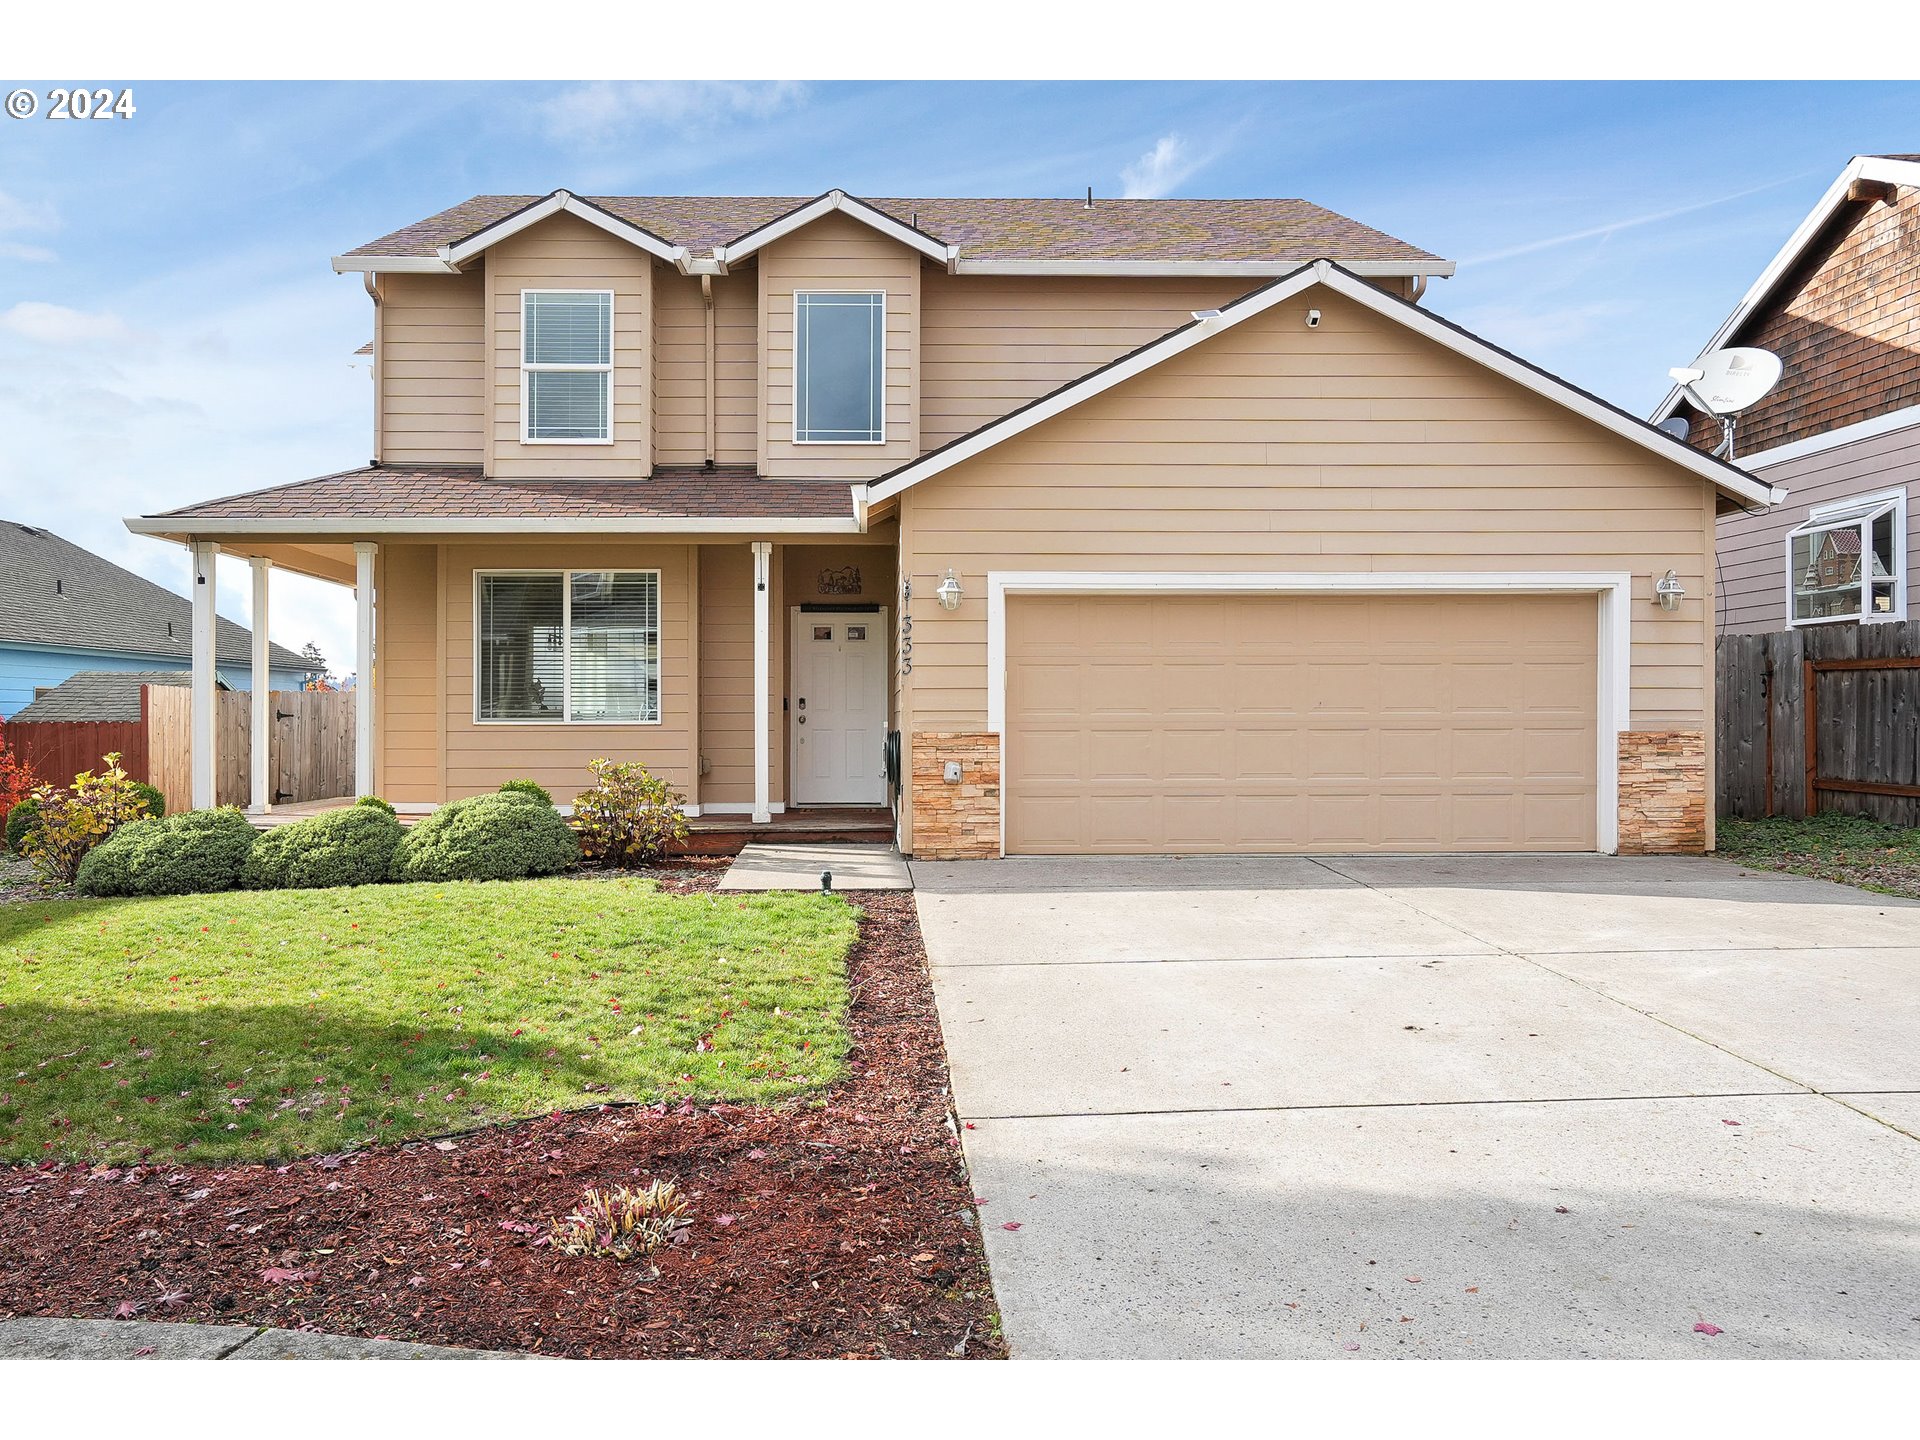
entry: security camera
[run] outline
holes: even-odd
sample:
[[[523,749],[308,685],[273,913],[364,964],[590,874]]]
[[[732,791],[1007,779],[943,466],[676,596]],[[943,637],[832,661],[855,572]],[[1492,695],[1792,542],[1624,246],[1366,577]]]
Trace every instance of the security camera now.
[[[1311,309],[1306,312],[1306,326],[1311,329],[1318,328],[1321,322],[1321,312],[1317,309]]]

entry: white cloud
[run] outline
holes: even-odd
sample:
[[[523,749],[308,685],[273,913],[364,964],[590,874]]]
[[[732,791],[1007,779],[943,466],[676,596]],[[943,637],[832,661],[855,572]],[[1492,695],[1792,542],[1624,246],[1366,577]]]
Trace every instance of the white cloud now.
[[[57,260],[57,253],[45,247],[8,241],[0,241],[0,260],[11,260],[26,263],[48,263]]]
[[[111,312],[88,312],[40,301],[21,301],[0,315],[0,329],[44,345],[64,347],[123,341],[131,338],[132,332],[122,319]]]
[[[1465,327],[1524,357],[1562,350],[1610,326],[1628,312],[1628,306],[1618,301],[1596,301],[1562,306],[1501,304],[1471,307],[1452,317]]]
[[[1477,266],[1527,255],[1591,239],[1609,239],[1619,232],[1678,218],[1777,188],[1789,180],[1777,180],[1696,202],[1646,213],[1490,251],[1460,262],[1464,266]]]
[[[1123,198],[1134,199],[1162,198],[1168,195],[1187,179],[1211,161],[1214,155],[1197,155],[1185,139],[1175,132],[1160,138],[1153,147],[1121,171]]]
[[[0,189],[0,233],[23,230],[44,231],[57,229],[59,225],[58,213],[50,202],[29,202]]]
[[[558,140],[607,144],[644,125],[687,133],[734,121],[764,119],[800,104],[808,89],[802,82],[648,81],[644,82],[594,82],[570,88],[538,107],[549,135]]]

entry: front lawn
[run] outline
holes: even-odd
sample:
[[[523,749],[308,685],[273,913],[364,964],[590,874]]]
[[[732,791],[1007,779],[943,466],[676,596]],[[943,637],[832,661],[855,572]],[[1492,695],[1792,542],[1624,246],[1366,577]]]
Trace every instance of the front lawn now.
[[[549,880],[498,883],[384,885],[351,890],[248,892],[122,901],[61,900],[0,906],[0,1158],[234,1162],[327,1153],[615,1099],[775,1100],[837,1079],[846,1049],[846,958],[856,936],[856,914],[841,899],[808,894],[667,895],[643,881]]]
[[[1829,812],[1807,819],[1719,820],[1717,852],[1744,865],[1828,879],[1887,894],[1920,898],[1920,829],[1895,826],[1866,817]]]

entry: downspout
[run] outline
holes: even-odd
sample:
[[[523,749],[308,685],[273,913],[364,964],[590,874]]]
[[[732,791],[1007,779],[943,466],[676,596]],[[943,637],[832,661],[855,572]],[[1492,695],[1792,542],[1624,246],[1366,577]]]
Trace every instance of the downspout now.
[[[711,275],[702,274],[700,278],[704,310],[705,336],[705,467],[710,470],[715,467],[717,446],[717,413],[716,396],[717,370],[716,343],[717,322]]]
[[[373,383],[374,407],[374,429],[372,453],[372,465],[378,467],[383,461],[384,411],[381,367],[382,345],[381,322],[382,303],[375,272],[366,269],[362,273],[364,286],[374,306],[374,335],[370,371]]]

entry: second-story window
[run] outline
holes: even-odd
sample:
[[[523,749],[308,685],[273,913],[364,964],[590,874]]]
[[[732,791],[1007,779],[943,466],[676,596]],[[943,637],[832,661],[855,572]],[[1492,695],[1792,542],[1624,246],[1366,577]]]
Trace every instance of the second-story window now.
[[[795,301],[794,442],[828,444],[884,444],[885,292],[796,292]]]
[[[603,443],[611,439],[610,422],[612,292],[603,291],[523,291],[522,360],[523,441],[538,443]]]

